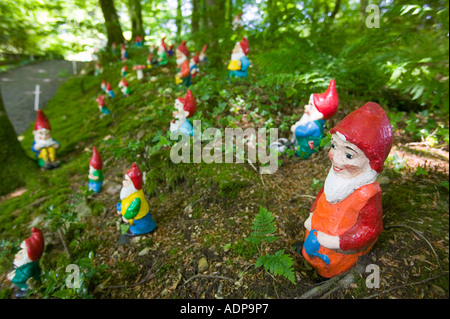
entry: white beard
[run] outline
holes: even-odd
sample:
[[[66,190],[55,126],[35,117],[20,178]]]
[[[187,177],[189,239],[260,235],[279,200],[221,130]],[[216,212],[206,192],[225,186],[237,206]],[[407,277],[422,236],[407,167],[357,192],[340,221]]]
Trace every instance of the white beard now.
[[[139,191],[134,187],[135,186],[131,183],[128,187],[122,187],[120,194],[120,199],[123,200],[135,192]]]
[[[245,56],[246,55],[242,52],[238,53],[233,53],[231,56],[231,60],[233,61],[237,61],[241,59],[241,58]]]
[[[347,179],[342,178],[337,176],[334,171],[332,166],[324,183],[324,192],[326,199],[329,203],[334,204],[339,202],[345,199],[350,195],[357,189],[365,185],[370,184],[376,181],[378,174],[374,169],[370,169],[353,178]]]
[[[177,65],[180,65],[181,64],[187,59],[186,56],[183,55],[183,57],[179,59],[176,60]]]
[[[51,138],[50,138],[46,140],[40,139],[36,137],[35,138],[35,146],[39,148],[44,148],[49,147],[55,144],[57,143]]]

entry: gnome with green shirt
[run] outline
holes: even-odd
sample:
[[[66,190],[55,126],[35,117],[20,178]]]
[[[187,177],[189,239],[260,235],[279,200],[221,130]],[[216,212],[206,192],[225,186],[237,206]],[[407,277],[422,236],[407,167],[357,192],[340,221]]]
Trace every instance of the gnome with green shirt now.
[[[93,154],[90,160],[89,165],[89,173],[88,178],[89,176],[88,190],[91,190],[98,194],[100,192],[102,185],[103,181],[102,166],[102,160],[95,146],[93,148]]]
[[[32,235],[23,241],[20,246],[21,250],[15,255],[14,262],[15,269],[6,277],[19,288],[15,295],[16,298],[21,298],[25,297],[29,290],[29,287],[27,282],[30,278],[34,278],[38,282],[40,282],[40,273],[39,260],[42,255],[44,248],[44,238],[40,229],[32,228]]]

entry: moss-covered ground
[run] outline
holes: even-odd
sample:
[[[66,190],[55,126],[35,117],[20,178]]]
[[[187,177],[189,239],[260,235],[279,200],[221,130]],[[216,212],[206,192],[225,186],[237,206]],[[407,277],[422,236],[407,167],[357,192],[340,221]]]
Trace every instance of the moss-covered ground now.
[[[145,64],[147,49],[130,48],[129,75],[131,96],[123,97],[118,87],[122,62],[112,59],[104,64],[104,74],[95,78],[93,64],[85,69],[83,74],[68,80],[44,109],[52,127],[52,136],[62,144],[57,154],[62,163],[59,168],[48,171],[34,170],[34,177],[25,188],[0,200],[0,297],[11,298],[14,288],[5,277],[12,268],[12,260],[21,240],[29,236],[31,224],[41,228],[45,232],[46,246],[41,262],[42,280],[30,298],[297,298],[317,284],[317,274],[291,246],[305,237],[303,223],[316,194],[329,169],[326,142],[321,152],[306,160],[283,156],[278,171],[271,175],[259,175],[258,164],[183,163],[175,164],[170,160],[170,148],[175,143],[166,137],[175,99],[185,95],[186,89],[174,85],[175,64],[172,59],[167,68],[155,67],[145,71],[145,78],[139,82],[131,68],[135,64]],[[394,117],[394,149],[380,178],[383,196],[384,231],[370,253],[361,260],[364,266],[374,264],[380,267],[380,288],[366,288],[367,273],[359,274],[355,282],[345,289],[336,289],[328,298],[448,298],[449,201],[448,166],[448,120],[436,119],[434,123],[447,129],[447,140],[431,146],[411,137],[405,123],[411,119],[410,115],[392,111],[388,114]],[[193,81],[191,89],[197,101],[197,111],[193,118],[202,120],[202,130],[208,127],[279,127],[281,136],[288,136],[289,126],[299,118],[311,92],[322,92],[328,83],[308,85],[293,96],[285,86],[263,85],[256,65],[247,80],[228,81],[225,69],[204,65],[201,76]],[[145,191],[157,229],[149,235],[133,239],[130,244],[118,245],[121,219],[116,210],[122,179],[132,162],[136,162],[145,174]],[[266,246],[268,254],[282,249],[293,258],[296,284],[253,266],[262,251],[243,239],[250,235],[252,222],[261,205],[272,212],[276,219],[278,240]],[[88,164],[94,145],[103,157],[105,179],[101,194],[95,195],[87,191]],[[328,130],[351,111],[364,104],[339,88],[341,105],[337,115],[326,123]],[[106,102],[112,114],[102,117],[95,101],[103,78],[110,82],[117,97]],[[66,288],[66,266],[76,263],[82,270],[82,283],[79,289]],[[25,133],[21,144],[31,158],[35,155],[30,150],[33,137],[31,126]],[[198,272],[199,261],[206,257],[207,267]],[[417,130],[428,120],[429,116],[416,121]],[[418,142],[423,151],[412,151],[413,142]]]

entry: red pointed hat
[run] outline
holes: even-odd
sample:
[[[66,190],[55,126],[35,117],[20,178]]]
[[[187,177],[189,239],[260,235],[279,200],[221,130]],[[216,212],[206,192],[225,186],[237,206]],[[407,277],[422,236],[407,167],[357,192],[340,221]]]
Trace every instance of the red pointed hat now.
[[[97,97],[96,101],[99,105],[104,106],[105,104],[104,98],[106,98],[102,95],[101,95]]]
[[[199,54],[197,51],[196,53],[193,57],[193,59],[195,63],[199,63],[200,59],[199,58]]]
[[[391,149],[393,140],[391,124],[384,110],[377,104],[372,102],[368,102],[362,107],[354,111],[348,115],[332,129],[330,131],[332,135],[338,132],[345,136],[347,141],[354,144],[361,149],[369,160],[371,168],[381,174],[384,162],[388,155]]]
[[[51,130],[51,127],[49,122],[42,110],[38,110],[37,113],[37,117],[34,130],[44,129]]]
[[[106,85],[106,90],[110,91],[111,89],[111,84],[108,82]]]
[[[205,44],[202,49],[201,52],[205,53],[207,49],[207,44]]]
[[[121,80],[121,81],[124,86],[128,87],[129,84],[128,83],[123,77]]]
[[[188,90],[186,94],[185,98],[178,98],[178,99],[183,105],[183,109],[188,112],[189,112],[188,117],[187,115],[188,118],[194,115],[196,108],[196,103],[195,99],[192,94],[191,90]]]
[[[136,164],[137,163],[133,163],[130,170],[125,174],[128,175],[132,182],[134,186],[137,190],[141,190],[142,189],[143,179],[142,174],[139,168]]]
[[[244,54],[247,55],[249,51],[249,46],[248,41],[244,36],[240,43],[240,45],[242,49]]]
[[[167,47],[165,43],[165,38],[164,36],[161,40],[161,46],[165,49],[163,50],[167,51]]]
[[[25,243],[28,256],[29,257],[31,261],[35,261],[39,259],[41,256],[43,252],[44,248],[44,238],[42,233],[40,229],[35,228],[31,228],[32,234],[29,238],[25,239]]]
[[[103,165],[102,160],[95,146],[93,148],[93,153],[89,163],[94,169],[99,170],[101,169]]]
[[[336,84],[334,79],[332,79],[329,84],[329,86],[326,92],[318,94],[313,94],[313,100],[314,104],[319,112],[323,114],[324,119],[331,118],[337,111],[339,101],[336,89]]]
[[[176,49],[180,50],[187,58],[189,56],[189,52],[186,46],[186,42],[187,41],[183,40],[179,47]]]

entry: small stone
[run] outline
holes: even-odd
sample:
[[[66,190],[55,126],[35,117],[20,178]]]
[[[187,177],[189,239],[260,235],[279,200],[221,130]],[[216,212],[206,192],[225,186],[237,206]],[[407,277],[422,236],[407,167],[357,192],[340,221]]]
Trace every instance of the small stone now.
[[[149,250],[150,252],[150,247],[146,247],[148,248],[145,248],[138,253],[138,256],[143,256],[147,254],[148,254]]]
[[[198,263],[198,271],[199,273],[203,273],[204,271],[208,270],[209,266],[206,258],[204,257],[200,259]]]
[[[78,219],[80,220],[86,217],[91,216],[92,212],[91,208],[87,205],[86,201],[84,201],[76,207],[75,211],[77,214]]]
[[[386,185],[390,183],[390,178],[388,176],[384,175],[380,175],[377,180],[380,185]]]

